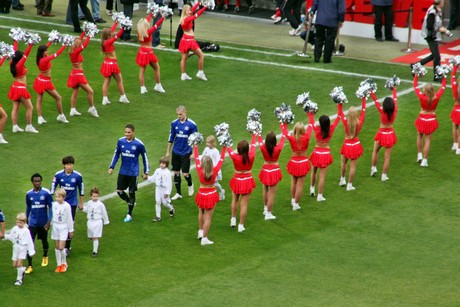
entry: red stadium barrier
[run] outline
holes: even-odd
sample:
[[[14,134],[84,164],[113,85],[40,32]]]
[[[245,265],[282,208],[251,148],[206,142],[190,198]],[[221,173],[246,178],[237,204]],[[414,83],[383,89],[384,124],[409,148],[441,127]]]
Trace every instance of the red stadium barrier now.
[[[355,0],[346,0],[346,8],[345,21],[354,21],[354,14],[350,14],[354,11]]]
[[[423,20],[429,7],[433,4],[433,0],[418,0],[414,2],[413,13],[413,19],[412,23],[413,29],[417,29],[419,30],[421,29],[423,24]]]
[[[409,9],[413,6],[414,0],[394,0],[393,6],[393,10],[396,11],[394,15],[394,23],[396,27],[400,27],[403,28],[408,27]]]
[[[355,12],[373,12],[373,7],[370,0],[355,0]],[[374,22],[374,15],[372,14],[360,14],[356,13],[354,17],[354,21],[357,22],[368,24],[373,24]]]

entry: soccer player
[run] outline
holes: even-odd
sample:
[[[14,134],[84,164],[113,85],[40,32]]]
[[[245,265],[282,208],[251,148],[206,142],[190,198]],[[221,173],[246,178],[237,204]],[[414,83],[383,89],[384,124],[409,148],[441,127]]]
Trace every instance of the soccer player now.
[[[139,156],[142,156],[144,170],[143,177],[144,181],[148,179],[149,171],[149,166],[147,153],[143,142],[139,139],[135,138],[135,127],[131,124],[126,124],[124,132],[125,136],[119,139],[110,165],[108,170],[108,174],[111,175],[120,156],[121,156],[121,164],[117,182],[117,193],[121,199],[127,202],[128,206],[128,213],[123,222],[132,222],[132,213],[134,208],[135,202],[139,172]],[[129,188],[128,195],[124,190]]]
[[[30,232],[33,242],[37,236],[37,238],[42,241],[43,253],[42,266],[48,266],[48,254],[49,244],[47,238],[52,216],[51,209],[53,200],[49,190],[41,186],[42,180],[42,176],[38,173],[36,173],[31,176],[31,181],[33,185],[33,189],[29,190],[26,194],[26,214]],[[29,274],[33,272],[32,255],[27,255],[28,262],[28,266],[24,274]]]

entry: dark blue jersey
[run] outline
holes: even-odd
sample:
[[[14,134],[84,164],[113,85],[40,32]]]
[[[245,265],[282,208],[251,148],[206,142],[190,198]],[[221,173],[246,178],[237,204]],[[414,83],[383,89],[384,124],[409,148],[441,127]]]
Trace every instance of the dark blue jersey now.
[[[52,212],[51,208],[53,200],[51,194],[49,190],[45,188],[40,188],[40,190],[35,192],[34,188],[27,192],[26,197],[26,214],[28,221],[29,226],[34,227],[42,227],[47,224],[51,220],[52,216]]]
[[[58,186],[62,188],[66,191],[66,195],[65,200],[67,202],[72,206],[77,206],[79,202],[79,195],[84,197],[84,185],[82,175],[78,172],[74,170],[70,174],[66,174],[65,170],[61,170],[56,173],[53,179],[51,190],[51,194],[54,194],[56,189]]]
[[[168,142],[173,144],[172,152],[176,154],[182,156],[185,155],[190,155],[192,151],[192,147],[188,146],[188,137],[193,133],[199,131],[194,121],[188,118],[183,122],[178,119],[171,122],[171,126],[169,138]]]
[[[109,168],[114,169],[120,155],[121,155],[121,164],[119,174],[130,176],[139,176],[139,155],[142,156],[144,171],[147,174],[149,171],[149,165],[147,153],[144,145],[142,141],[136,138],[130,141],[127,140],[126,137],[123,137],[118,140],[117,144],[112,161]]]
[[[4,215],[1,209],[0,210],[0,223],[5,221]]]

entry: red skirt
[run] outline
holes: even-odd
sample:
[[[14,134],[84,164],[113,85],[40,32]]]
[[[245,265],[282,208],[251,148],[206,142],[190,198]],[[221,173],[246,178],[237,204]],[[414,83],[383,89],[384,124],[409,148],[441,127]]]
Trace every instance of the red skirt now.
[[[50,77],[44,76],[40,74],[39,74],[35,80],[33,86],[34,90],[39,94],[43,94],[45,91],[50,90],[54,90],[55,88],[52,82]]]
[[[435,114],[419,114],[419,116],[414,123],[416,128],[419,133],[427,135],[433,133],[437,129],[439,125]]]
[[[154,53],[152,48],[142,47],[140,47],[136,57],[136,61],[137,65],[141,67],[145,67],[151,63],[151,62],[156,63],[158,63],[158,59],[156,55]]]
[[[345,139],[340,152],[345,158],[353,160],[358,159],[363,153],[363,147],[358,138],[356,137],[352,139]]]
[[[117,62],[117,59],[115,59],[105,58],[102,65],[100,69],[100,73],[105,77],[110,77],[114,74],[118,74],[120,73],[120,69]]]
[[[393,128],[379,128],[379,129],[374,138],[374,140],[378,142],[381,146],[388,148],[392,147],[396,144],[397,140],[396,135]]]
[[[289,174],[295,177],[302,177],[307,175],[310,170],[310,163],[307,157],[305,156],[292,156],[287,165],[287,170]]]
[[[254,179],[253,178],[251,173],[234,173],[234,175],[230,181],[230,186],[233,193],[238,194],[247,194],[251,193],[254,188],[256,187],[256,183]]]
[[[450,115],[450,117],[455,125],[460,125],[460,105],[454,105],[454,106]]]
[[[15,80],[10,88],[8,95],[8,98],[13,101],[19,101],[21,97],[27,99],[31,98],[31,96],[27,89],[27,88],[26,84],[16,81]]]
[[[259,178],[262,184],[266,185],[267,186],[273,186],[277,184],[282,178],[282,173],[278,164],[274,164],[264,164],[259,174]]]
[[[330,148],[323,148],[315,147],[310,157],[311,164],[315,167],[322,168],[324,168],[333,163],[333,158],[330,152]]]
[[[84,71],[82,70],[72,69],[72,70],[68,78],[67,86],[70,88],[75,88],[79,86],[79,84],[88,84],[88,82],[84,74]]]
[[[195,41],[194,36],[184,35],[180,41],[179,47],[178,50],[182,53],[186,53],[190,50],[196,50],[200,48],[197,42]]]
[[[202,187],[200,187],[195,199],[197,206],[201,209],[210,210],[208,209],[213,209],[217,203],[220,199],[215,187],[208,188]]]

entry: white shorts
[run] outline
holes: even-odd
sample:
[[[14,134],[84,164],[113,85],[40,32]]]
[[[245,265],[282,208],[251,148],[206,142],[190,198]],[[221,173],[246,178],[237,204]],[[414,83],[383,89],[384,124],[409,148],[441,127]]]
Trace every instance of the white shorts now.
[[[156,203],[165,204],[170,203],[170,197],[164,197],[166,190],[167,189],[157,187],[155,191],[155,199]]]
[[[56,240],[63,241],[67,240],[69,232],[66,224],[53,224],[52,227],[52,232],[51,236],[52,240]]]
[[[88,220],[87,223],[88,231],[87,229],[88,238],[98,238],[102,237],[103,223],[101,219],[97,220]]]
[[[21,259],[23,260],[27,258],[27,246],[16,244],[14,244],[13,247],[13,251],[12,260],[15,261]]]

